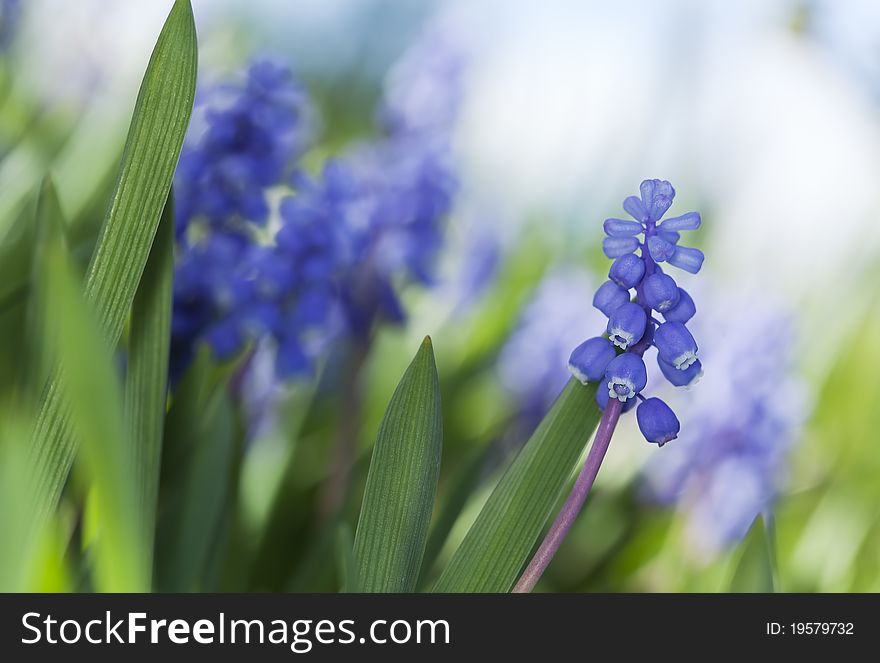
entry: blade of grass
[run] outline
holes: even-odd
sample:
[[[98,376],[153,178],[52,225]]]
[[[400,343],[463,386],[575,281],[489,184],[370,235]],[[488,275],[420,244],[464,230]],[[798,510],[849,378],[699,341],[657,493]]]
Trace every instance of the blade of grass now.
[[[503,476],[434,587],[434,592],[507,592],[512,587],[568,481],[574,467],[599,420],[601,413],[595,403],[595,385],[584,386],[572,379],[568,384],[525,446]]]
[[[438,379],[430,337],[426,337],[415,357],[395,390],[382,421],[372,455],[354,545],[360,589],[366,592],[412,592],[417,584],[438,482],[442,442],[442,419]]]
[[[166,411],[172,296],[174,232],[173,199],[169,195],[143,276],[140,282],[133,304],[129,336],[129,358],[125,389],[125,408],[130,441],[133,445],[134,467],[145,541],[150,561],[152,556],[163,427]]]
[[[109,350],[104,342],[100,329],[80,294],[80,288],[70,273],[64,250],[57,245],[50,245],[47,263],[47,290],[46,305],[56,332],[48,337],[54,348],[50,351],[63,367],[65,377],[58,392],[69,405],[71,430],[82,445],[84,466],[92,488],[98,516],[98,528],[93,574],[95,586],[99,591],[124,592],[144,592],[149,590],[146,561],[132,461],[123,415],[122,393]]]
[[[113,347],[119,339],[146,263],[164,204],[169,191],[193,104],[197,61],[196,33],[189,0],[176,0],[157,41],[140,88],[114,193],[86,278],[85,299],[95,312],[102,338],[107,346]],[[69,411],[61,399],[58,381],[65,377],[58,371],[47,387],[33,436],[31,462],[38,493],[47,496],[38,511],[43,516],[54,508],[71,466],[74,450],[67,423]]]
[[[772,593],[777,591],[775,560],[772,537],[772,527],[769,520],[759,515],[755,520],[745,538],[740,545],[739,557],[731,579],[728,591],[736,593]]]

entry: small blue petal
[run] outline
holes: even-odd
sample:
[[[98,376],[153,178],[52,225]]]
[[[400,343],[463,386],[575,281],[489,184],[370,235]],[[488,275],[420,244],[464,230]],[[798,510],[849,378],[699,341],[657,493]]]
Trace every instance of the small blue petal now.
[[[624,201],[623,206],[624,210],[640,223],[645,222],[648,218],[647,210],[641,200],[635,196],[629,196]]]
[[[658,354],[657,361],[663,375],[670,383],[677,387],[690,387],[697,383],[703,374],[702,364],[698,359],[684,370],[680,370],[671,364],[663,360]]]
[[[610,398],[609,394],[609,390],[602,385],[596,390],[595,399],[600,410],[604,411]],[[624,413],[628,412],[634,408],[638,402],[638,398],[630,398],[623,404],[622,411]]]
[[[617,399],[624,403],[628,400],[633,398],[644,389],[647,383],[647,373],[645,365],[641,357],[633,353],[624,353],[615,357],[608,365],[605,372],[605,380],[609,397]]]
[[[643,308],[637,304],[630,302],[621,306],[612,313],[607,324],[607,331],[611,342],[624,350],[636,343],[643,337],[647,323],[647,317]]]
[[[676,249],[675,245],[657,236],[652,236],[647,239],[647,244],[650,255],[657,262],[663,262],[670,259]]]
[[[643,278],[645,271],[645,265],[642,258],[632,253],[628,253],[616,258],[609,271],[609,278],[623,288],[627,289],[635,287]]]
[[[667,258],[669,263],[692,274],[698,273],[704,261],[704,254],[700,250],[693,248],[677,246],[671,256]]]
[[[594,295],[592,305],[608,317],[618,308],[623,305],[630,302],[630,295],[627,290],[610,281],[606,281],[599,287]]]
[[[665,402],[658,398],[654,397],[647,399],[640,404],[637,410],[637,423],[646,440],[661,447],[668,442],[676,438],[680,430],[680,423],[672,410]]]
[[[666,322],[673,321],[684,323],[688,322],[696,314],[696,308],[692,298],[684,289],[679,288],[679,296],[678,303],[668,310],[662,313]]]
[[[609,236],[625,237],[638,235],[639,233],[643,232],[643,228],[641,224],[634,221],[613,218],[609,218],[605,220],[603,225],[605,233]]]
[[[677,217],[673,217],[665,220],[658,225],[661,230],[674,231],[682,231],[695,230],[699,228],[701,224],[701,215],[697,212],[689,212],[685,214]]]
[[[610,258],[616,258],[625,254],[634,252],[639,246],[639,241],[633,237],[607,237],[603,239],[603,250],[606,256]]]
[[[662,313],[671,309],[677,305],[679,300],[679,289],[675,282],[670,276],[660,273],[654,273],[645,279],[641,287],[644,298],[644,302],[653,309]]]
[[[659,230],[657,234],[660,238],[672,244],[677,244],[680,239],[680,235],[678,232],[663,230]]]
[[[575,378],[584,384],[588,382],[597,382],[603,377],[608,364],[616,355],[614,347],[605,337],[594,337],[580,344],[571,354],[568,364],[569,370]]]
[[[660,358],[669,363],[679,370],[685,369],[692,365],[697,359],[697,344],[690,332],[683,323],[671,321],[661,324],[655,331],[653,343],[657,347]]]

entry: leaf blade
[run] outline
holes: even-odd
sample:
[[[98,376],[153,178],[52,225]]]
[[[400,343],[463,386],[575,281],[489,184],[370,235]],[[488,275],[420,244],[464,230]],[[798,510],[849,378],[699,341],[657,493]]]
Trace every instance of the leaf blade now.
[[[430,338],[426,337],[415,357],[399,383],[386,410],[373,451],[354,544],[359,590],[366,592],[412,592],[417,584],[437,487],[442,443],[442,420],[438,377]]]
[[[163,429],[166,410],[172,298],[174,230],[173,199],[169,195],[149,257],[133,303],[129,339],[129,358],[125,389],[125,403],[126,421],[134,458],[134,471],[147,554],[151,561],[152,555]]]
[[[108,347],[114,347],[120,336],[146,262],[179,156],[194,101],[197,58],[195,27],[189,0],[176,0],[157,41],[140,88],[114,193],[86,278],[85,299],[95,312],[101,334]],[[62,399],[56,378],[48,384],[33,434],[30,466],[35,474],[36,494],[46,496],[37,507],[41,518],[54,509],[73,460],[74,444],[70,435],[69,412]]]
[[[549,412],[503,476],[433,588],[434,592],[506,592],[510,590],[567,483],[573,469],[602,414],[595,403],[595,385],[584,386],[571,379]]]

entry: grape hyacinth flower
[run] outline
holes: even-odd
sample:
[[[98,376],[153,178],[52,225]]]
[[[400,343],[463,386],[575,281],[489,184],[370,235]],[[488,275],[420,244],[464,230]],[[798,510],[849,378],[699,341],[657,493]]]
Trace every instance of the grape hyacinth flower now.
[[[541,545],[515,587],[514,592],[527,592],[532,589],[551,560],[580,510],[596,476],[619,418],[639,401],[636,412],[638,426],[647,441],[661,447],[677,438],[681,424],[672,409],[658,397],[645,398],[642,394],[647,385],[647,370],[643,357],[650,348],[655,347],[662,374],[675,386],[691,386],[702,372],[696,341],[686,325],[696,311],[693,299],[662,269],[664,263],[696,275],[702,266],[703,252],[679,244],[681,232],[700,228],[700,213],[692,212],[662,220],[672,204],[676,192],[668,181],[652,179],[641,182],[639,195],[626,197],[622,207],[633,219],[608,218],[604,223],[603,251],[613,262],[609,271],[609,280],[598,289],[593,299],[593,305],[607,317],[607,344],[614,354],[599,350],[600,337],[593,338],[574,349],[569,360],[569,370],[580,382],[598,381],[596,400],[603,413],[585,464],[570,495]]]
[[[306,174],[296,164],[315,139],[312,104],[289,70],[271,61],[254,62],[241,82],[202,89],[175,179],[178,248],[172,329],[171,375],[180,377],[199,342],[205,339],[219,360],[236,356],[248,343],[270,338],[275,349],[275,376],[285,378],[310,373],[316,360],[331,343],[343,337],[365,344],[377,322],[401,323],[405,318],[398,290],[407,283],[432,284],[434,267],[456,190],[446,125],[439,120],[424,125],[406,119],[404,77],[397,81],[392,100],[383,101],[388,116],[395,118],[383,134],[328,159],[316,174]]]

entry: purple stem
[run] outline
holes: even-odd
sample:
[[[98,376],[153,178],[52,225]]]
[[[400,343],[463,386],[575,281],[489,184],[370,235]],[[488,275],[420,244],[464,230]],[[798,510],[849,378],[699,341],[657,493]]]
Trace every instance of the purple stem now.
[[[531,591],[553,558],[580,511],[597,475],[609,445],[613,433],[622,411],[623,403],[614,397],[608,401],[587,458],[570,494],[556,518],[548,533],[512,591],[516,593],[526,593]]]
[[[597,475],[622,411],[623,404],[617,398],[609,398],[587,458],[571,492],[542,543],[513,589],[512,593],[526,593],[532,590],[551,561],[581,510]],[[656,271],[656,265],[647,248],[647,239],[657,233],[655,222],[648,219],[646,223],[645,241],[641,246],[640,252],[646,267],[643,278],[636,288],[636,301],[642,305],[649,320],[653,321],[650,307],[644,303],[643,284],[645,279]],[[653,341],[653,325],[649,325],[642,339],[627,351],[642,356]],[[597,388],[604,388],[601,382]]]

